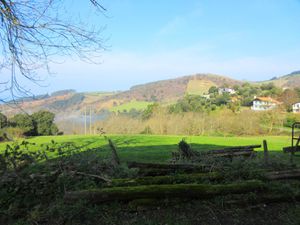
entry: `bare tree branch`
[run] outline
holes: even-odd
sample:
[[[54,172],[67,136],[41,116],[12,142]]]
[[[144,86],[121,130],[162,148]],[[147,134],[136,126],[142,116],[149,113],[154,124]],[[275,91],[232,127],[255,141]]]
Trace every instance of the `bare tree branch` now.
[[[9,92],[13,98],[19,95],[26,95],[30,91],[20,83],[17,74],[35,83],[39,83],[41,80],[37,73],[38,69],[46,69],[49,73],[49,63],[54,56],[76,56],[82,60],[95,63],[102,52],[105,48],[103,44],[105,40],[101,39],[103,28],[95,28],[89,24],[85,24],[80,21],[61,14],[61,9],[64,4],[64,0],[0,0],[0,73],[4,70],[10,71],[11,75],[9,79],[5,80],[0,80],[0,93]],[[107,11],[97,0],[88,0],[96,9],[102,12]]]

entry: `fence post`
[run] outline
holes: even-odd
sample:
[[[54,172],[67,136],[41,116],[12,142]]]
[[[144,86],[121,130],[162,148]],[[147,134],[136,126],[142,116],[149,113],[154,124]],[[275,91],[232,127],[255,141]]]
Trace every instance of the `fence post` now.
[[[265,140],[263,140],[264,155],[264,161],[265,165],[268,165],[269,163],[269,155],[267,141]]]

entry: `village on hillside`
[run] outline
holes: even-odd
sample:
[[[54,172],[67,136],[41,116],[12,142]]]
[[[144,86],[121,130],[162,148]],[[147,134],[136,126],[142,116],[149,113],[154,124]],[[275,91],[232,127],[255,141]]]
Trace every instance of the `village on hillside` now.
[[[283,98],[283,102],[269,96],[254,96],[253,100],[251,102],[251,107],[250,105],[251,110],[256,111],[260,111],[273,110],[278,108],[285,103]],[[219,95],[229,95],[230,97],[230,102],[236,102],[238,101],[240,97],[237,93],[237,91],[233,88],[223,87],[221,87],[217,89],[219,91],[217,91]],[[288,106],[291,110],[289,111],[295,113],[300,113],[300,100],[298,97],[294,97],[294,98],[291,103],[290,101]],[[202,96],[208,99],[210,98],[210,94],[205,94]],[[285,97],[290,98],[290,95]]]

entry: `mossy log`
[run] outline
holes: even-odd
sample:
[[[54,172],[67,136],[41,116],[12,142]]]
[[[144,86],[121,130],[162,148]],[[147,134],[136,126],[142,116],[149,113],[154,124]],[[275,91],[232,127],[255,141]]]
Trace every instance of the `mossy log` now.
[[[143,168],[139,168],[138,172],[138,176],[142,177],[153,176],[163,176],[173,174],[176,172],[176,173],[180,173],[182,174],[191,171],[183,171],[171,169],[153,169],[151,168],[147,169]],[[201,171],[195,171],[198,172],[203,172]]]
[[[255,156],[256,154],[256,152],[252,150],[245,150],[241,151],[227,152],[223,153],[213,154],[214,157],[248,157]]]
[[[189,174],[178,174],[171,176],[162,176],[148,177],[144,177],[132,179],[113,179],[111,182],[110,186],[118,187],[125,186],[129,186],[148,185],[171,184],[180,184],[188,183],[190,184],[195,183],[199,183],[205,181],[214,181],[222,179],[222,175],[218,173],[214,172],[210,172],[212,173]]]
[[[292,169],[294,170],[279,171],[267,172],[265,175],[266,179],[271,180],[276,180],[293,179],[300,179],[300,169]]]
[[[192,171],[202,171],[208,168],[208,166],[206,165],[185,164],[164,164],[148,163],[130,162],[127,163],[127,164],[129,168],[133,168],[148,169],[152,169],[173,170]]]
[[[260,145],[250,145],[248,146],[236,146],[228,147],[221,150],[225,151],[240,151],[252,149],[259,148],[263,147]],[[220,150],[216,150],[219,151],[220,151]],[[214,151],[213,149],[212,151]]]
[[[257,155],[255,154],[257,153],[253,150],[256,148],[260,148],[262,146],[260,145],[251,145],[247,146],[238,146],[230,147],[222,149],[216,150],[211,150],[207,152],[206,153],[206,154],[215,156],[220,157],[249,157]]]
[[[99,189],[78,191],[71,192],[67,192],[64,197],[65,202],[70,203],[80,200],[84,200],[93,203],[98,203],[110,201],[128,201],[138,199],[154,198],[155,199],[173,198],[194,199],[209,199],[219,195],[238,194],[260,191],[264,189],[266,185],[261,181],[254,180],[237,183],[227,184],[214,185],[204,184],[187,184],[165,185],[150,185],[130,187],[119,187]]]
[[[223,175],[218,172],[210,172],[206,173],[182,174],[177,174],[173,175],[161,176],[141,177],[137,178],[117,179],[113,179],[109,185],[117,187],[124,186],[152,185],[165,184],[174,184],[187,183],[185,184],[199,183],[205,181],[219,181],[223,179]],[[266,172],[262,170],[257,170],[256,173],[260,172],[265,174],[261,177],[267,180],[271,180],[294,179],[300,179],[300,169],[293,169],[295,170],[277,171]]]

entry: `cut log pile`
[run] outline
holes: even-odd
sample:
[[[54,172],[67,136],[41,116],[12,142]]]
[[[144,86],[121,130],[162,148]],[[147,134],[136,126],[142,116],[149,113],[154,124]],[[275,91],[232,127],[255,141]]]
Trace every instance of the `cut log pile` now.
[[[212,172],[209,165],[194,164],[190,163],[170,164],[144,163],[138,162],[128,162],[128,168],[138,168],[140,177],[136,178],[118,179],[113,179],[109,182],[101,189],[75,191],[67,192],[63,199],[68,203],[72,203],[79,200],[83,200],[94,203],[100,203],[114,201],[133,201],[139,199],[210,199],[218,196],[246,194],[249,193],[255,193],[257,197],[256,202],[270,202],[285,201],[290,199],[291,197],[295,199],[300,197],[300,192],[287,196],[273,192],[268,186],[268,182],[273,182],[278,180],[293,179],[300,180],[300,169],[296,169],[281,171],[256,171],[261,175],[255,180],[246,180],[230,183],[226,183],[221,172]],[[238,146],[216,150],[208,151],[204,154],[218,157],[251,156],[255,155],[254,148],[260,148],[262,145],[251,145],[249,146]],[[178,154],[182,157],[183,156],[187,159],[204,156],[204,155],[194,151],[183,142]]]
[[[218,150],[211,150],[205,153],[209,154],[213,154],[215,156],[226,157],[243,156],[253,156],[257,153],[253,150],[256,148],[261,148],[261,145],[251,145],[247,146],[236,146],[222,149]]]
[[[261,145],[250,145],[248,146],[236,146],[215,150],[210,150],[205,152],[201,152],[195,151],[193,150],[189,147],[184,146],[184,148],[180,147],[178,152],[173,152],[172,154],[173,162],[179,161],[181,159],[192,159],[190,160],[197,159],[201,159],[201,157],[209,156],[216,157],[226,157],[231,159],[234,157],[253,157],[256,155],[256,151],[253,150],[260,147],[261,149]]]
[[[286,179],[300,179],[300,169],[292,169],[294,170],[280,171],[273,171],[269,172],[261,171],[262,175],[262,180],[249,180],[226,184],[207,184],[206,181],[211,182],[222,181],[222,177],[221,173],[216,172],[189,174],[178,174],[165,176],[143,177],[132,179],[114,179],[105,187],[101,189],[77,191],[73,192],[67,192],[64,198],[67,203],[71,203],[82,199],[94,203],[99,203],[113,201],[130,201],[138,199],[161,199],[165,198],[186,199],[208,199],[223,195],[228,195],[243,194],[252,192],[257,193],[262,197],[256,201],[258,202],[262,201],[271,202],[284,201],[290,198],[292,196],[285,196],[270,192],[268,189],[267,181]],[[190,171],[196,171],[202,168],[201,166],[189,164],[164,164],[144,163],[130,162],[128,167],[133,168],[150,169],[163,170],[170,169],[175,170],[179,168],[182,169],[187,169]],[[299,197],[300,193],[297,193],[294,197]]]
[[[257,154],[256,153],[254,150],[255,148],[259,148],[262,146],[260,145],[253,145],[251,146],[239,146],[227,148],[222,149],[218,150],[212,150],[205,153],[211,155],[212,155],[215,157],[226,157],[230,158],[235,157],[253,157]]]

